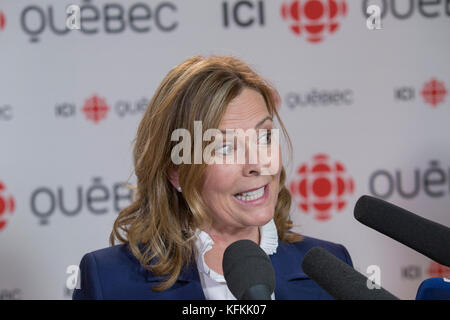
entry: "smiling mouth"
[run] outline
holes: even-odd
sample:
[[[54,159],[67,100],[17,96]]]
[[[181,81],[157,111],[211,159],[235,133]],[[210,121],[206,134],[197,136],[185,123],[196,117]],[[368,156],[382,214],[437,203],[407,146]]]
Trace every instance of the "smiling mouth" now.
[[[247,192],[239,193],[234,195],[235,198],[242,201],[252,201],[257,200],[263,197],[264,197],[265,191],[268,185],[267,184],[257,189]]]

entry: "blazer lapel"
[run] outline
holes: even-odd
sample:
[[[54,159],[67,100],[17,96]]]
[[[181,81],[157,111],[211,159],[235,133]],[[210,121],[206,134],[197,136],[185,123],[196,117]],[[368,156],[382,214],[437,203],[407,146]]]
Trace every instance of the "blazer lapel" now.
[[[275,293],[275,299],[296,299],[298,296],[298,291],[295,287],[299,284],[298,280],[306,280],[311,279],[302,271],[301,263],[304,253],[300,252],[291,244],[285,242],[279,241],[279,245],[276,252],[272,255],[269,256],[275,271],[276,284]]]
[[[157,299],[189,300],[205,300],[205,298],[201,284],[196,263],[194,262],[182,270],[178,278],[173,286],[161,293],[161,296]],[[166,278],[162,276],[157,276],[153,274],[149,271],[142,267],[141,268],[145,270],[146,278],[147,282],[160,282]]]

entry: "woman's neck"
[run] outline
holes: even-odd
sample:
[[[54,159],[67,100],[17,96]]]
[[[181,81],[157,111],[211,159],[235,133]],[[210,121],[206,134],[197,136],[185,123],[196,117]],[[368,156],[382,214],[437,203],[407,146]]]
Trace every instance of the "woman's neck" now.
[[[239,240],[247,239],[253,241],[258,244],[260,243],[260,236],[259,227],[254,226],[241,229],[219,230],[215,228],[209,228],[205,230],[214,242],[218,247],[226,247],[232,243]]]
[[[260,234],[259,227],[256,226],[233,232],[219,232],[212,228],[205,230],[212,239],[214,243],[212,247],[209,251],[205,253],[204,259],[209,268],[219,274],[223,275],[222,264],[223,256],[224,252],[229,245],[234,242],[240,240],[247,239],[253,241],[259,245],[260,243]]]

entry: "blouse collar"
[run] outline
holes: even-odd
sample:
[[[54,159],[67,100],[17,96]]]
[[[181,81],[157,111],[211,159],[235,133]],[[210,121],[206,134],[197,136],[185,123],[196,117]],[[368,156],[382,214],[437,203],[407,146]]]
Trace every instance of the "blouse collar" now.
[[[214,242],[207,232],[200,230],[196,230],[197,238],[195,243],[198,251],[196,258],[197,266],[199,270],[218,282],[226,282],[223,276],[217,273],[208,267],[204,260],[204,256],[213,246]],[[263,226],[259,227],[260,233],[260,246],[266,254],[270,255],[275,254],[278,246],[278,235],[275,223],[272,218],[268,223]]]

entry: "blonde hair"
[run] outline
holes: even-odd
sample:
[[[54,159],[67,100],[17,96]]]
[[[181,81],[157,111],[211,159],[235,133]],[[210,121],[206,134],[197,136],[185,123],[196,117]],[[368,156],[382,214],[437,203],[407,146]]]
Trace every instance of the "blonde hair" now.
[[[193,137],[194,121],[201,119],[204,131],[210,128],[217,128],[228,104],[245,88],[251,88],[260,93],[264,99],[270,115],[276,117],[291,149],[291,142],[277,111],[275,89],[259,76],[247,65],[237,58],[230,56],[212,56],[208,58],[195,56],[186,60],[171,70],[162,81],[152,98],[138,128],[133,152],[135,172],[137,180],[133,202],[119,213],[110,236],[110,244],[114,245],[116,239],[123,243],[127,244],[142,266],[157,276],[165,276],[165,280],[151,289],[155,291],[162,291],[172,287],[183,268],[193,261],[195,253],[195,230],[202,227],[209,220],[201,194],[203,176],[206,164],[182,164],[178,165],[179,183],[184,193],[179,193],[169,181],[168,170],[173,165],[171,161],[171,151],[177,142],[171,140],[171,134],[175,129],[186,128]],[[293,225],[289,217],[291,201],[291,196],[285,185],[286,174],[283,166],[281,172],[278,198],[274,214],[274,218],[279,238],[286,242],[302,241],[302,236],[289,231]]]

